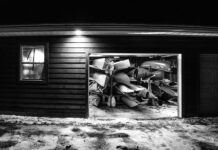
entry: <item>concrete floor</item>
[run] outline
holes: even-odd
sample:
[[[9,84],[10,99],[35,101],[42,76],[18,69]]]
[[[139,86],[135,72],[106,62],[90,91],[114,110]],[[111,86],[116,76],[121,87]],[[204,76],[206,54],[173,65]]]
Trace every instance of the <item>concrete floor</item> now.
[[[97,107],[92,105],[89,105],[89,114],[90,118],[101,119],[111,119],[118,118],[137,119],[151,119],[164,118],[177,117],[178,115],[178,106],[172,105],[163,104],[162,106],[158,107],[154,106],[140,105],[136,108],[130,108],[125,105],[119,105],[114,108],[111,108],[107,106],[101,106]]]

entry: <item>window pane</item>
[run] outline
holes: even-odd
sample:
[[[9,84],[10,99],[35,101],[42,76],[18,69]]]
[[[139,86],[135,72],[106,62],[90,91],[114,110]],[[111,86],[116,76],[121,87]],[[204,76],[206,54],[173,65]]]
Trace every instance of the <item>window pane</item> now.
[[[23,48],[22,53],[22,62],[33,62],[34,48]]]
[[[44,47],[42,46],[37,46],[33,47],[22,47],[22,62],[44,62],[45,57],[44,54],[45,56],[44,51]]]
[[[44,78],[44,64],[22,64],[21,69],[21,79],[26,80],[43,80]]]
[[[41,62],[39,63],[44,62],[44,57],[45,59],[44,54],[44,48],[37,48],[36,50],[35,48],[34,62]]]

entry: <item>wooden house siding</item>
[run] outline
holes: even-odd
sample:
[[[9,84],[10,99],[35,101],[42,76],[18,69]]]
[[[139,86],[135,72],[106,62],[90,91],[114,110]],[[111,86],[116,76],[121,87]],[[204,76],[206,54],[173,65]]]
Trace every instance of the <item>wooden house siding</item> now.
[[[0,109],[2,110],[17,111],[26,112],[30,114],[36,112],[36,114],[49,115],[55,115],[81,117],[87,117],[87,57],[87,53],[84,49],[79,50],[75,47],[69,46],[62,42],[57,42],[53,41],[48,38],[17,38],[4,38],[0,40],[0,51],[2,51],[0,58],[1,62],[0,66],[1,70],[0,79]],[[23,83],[18,80],[19,72],[19,45],[23,43],[34,44],[38,42],[45,43],[49,43],[48,74],[48,83]]]

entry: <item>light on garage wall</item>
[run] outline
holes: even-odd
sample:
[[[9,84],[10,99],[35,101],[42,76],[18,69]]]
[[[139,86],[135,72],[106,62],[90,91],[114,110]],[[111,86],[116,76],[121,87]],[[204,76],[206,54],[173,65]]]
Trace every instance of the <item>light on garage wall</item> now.
[[[80,36],[84,34],[83,33],[80,29],[76,29],[74,32],[76,36]]]
[[[86,36],[86,32],[80,29],[76,29],[72,31],[72,35],[71,37],[66,39],[66,42],[74,42],[75,46],[81,47],[84,46],[85,43],[93,42],[94,41],[90,38]]]

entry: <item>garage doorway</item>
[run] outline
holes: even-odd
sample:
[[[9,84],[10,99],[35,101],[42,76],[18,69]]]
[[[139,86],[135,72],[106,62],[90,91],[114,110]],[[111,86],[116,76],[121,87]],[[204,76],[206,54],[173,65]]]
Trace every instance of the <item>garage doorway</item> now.
[[[156,119],[161,118],[182,117],[182,102],[182,84],[181,80],[182,72],[181,66],[182,56],[181,54],[169,54],[147,53],[91,53],[89,56],[89,118],[106,119],[124,118],[133,119]]]

